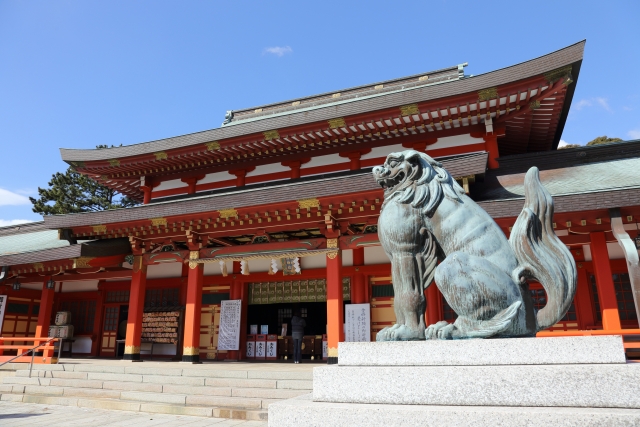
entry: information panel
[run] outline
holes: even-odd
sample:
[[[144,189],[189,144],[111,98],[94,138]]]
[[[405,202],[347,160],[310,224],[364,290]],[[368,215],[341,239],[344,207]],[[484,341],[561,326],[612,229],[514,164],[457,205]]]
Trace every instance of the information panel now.
[[[221,308],[219,332],[218,345],[218,350],[239,350],[240,325],[241,317],[241,300],[226,300],[221,302]]]
[[[370,342],[370,304],[367,303],[363,304],[345,304],[345,342]]]

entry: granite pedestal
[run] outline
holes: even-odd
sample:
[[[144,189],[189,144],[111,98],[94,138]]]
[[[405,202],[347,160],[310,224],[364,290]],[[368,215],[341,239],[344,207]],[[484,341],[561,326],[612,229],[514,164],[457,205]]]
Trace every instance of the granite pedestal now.
[[[269,424],[274,426],[393,425],[445,426],[450,425],[490,426],[519,424],[532,425],[640,425],[640,363],[627,363],[621,336],[600,336],[596,337],[573,337],[417,342],[339,343],[339,364],[314,368],[313,395],[272,404],[269,408]]]

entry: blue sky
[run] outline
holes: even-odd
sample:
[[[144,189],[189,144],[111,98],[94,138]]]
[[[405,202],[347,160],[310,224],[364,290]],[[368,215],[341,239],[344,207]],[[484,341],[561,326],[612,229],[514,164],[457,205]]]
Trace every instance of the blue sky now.
[[[586,52],[572,108],[561,140],[582,145],[600,134],[627,139],[640,138],[640,36],[637,27],[640,10],[639,1],[497,1],[485,2],[447,1],[214,1],[164,0],[108,1],[76,0],[16,1],[0,0],[0,226],[23,220],[39,220],[26,197],[37,195],[37,186],[45,187],[52,174],[68,167],[60,159],[58,148],[91,148],[99,144],[126,145],[219,127],[226,110],[243,108],[413,74],[467,62],[466,74],[478,74],[521,62],[587,39]]]

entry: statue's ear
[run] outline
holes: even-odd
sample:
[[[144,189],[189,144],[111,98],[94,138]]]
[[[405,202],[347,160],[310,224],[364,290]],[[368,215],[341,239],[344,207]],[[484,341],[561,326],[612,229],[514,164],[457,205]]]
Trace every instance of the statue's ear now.
[[[407,150],[402,153],[405,160],[413,164],[417,164],[420,163],[421,157],[419,152],[414,150]]]

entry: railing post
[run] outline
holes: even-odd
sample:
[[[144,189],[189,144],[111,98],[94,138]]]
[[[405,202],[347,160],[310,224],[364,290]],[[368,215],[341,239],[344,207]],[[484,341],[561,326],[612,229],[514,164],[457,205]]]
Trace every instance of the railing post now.
[[[31,378],[33,362],[34,362],[35,350],[35,348],[32,348],[31,351],[32,356],[31,359],[29,373],[29,378]]]

